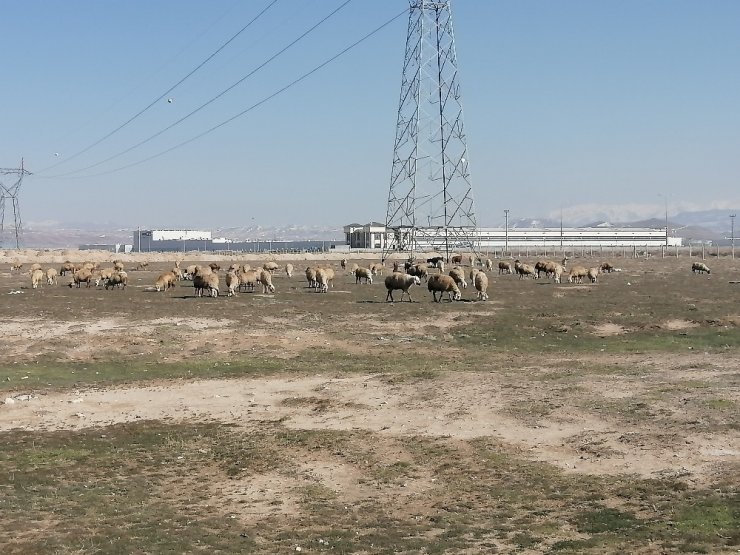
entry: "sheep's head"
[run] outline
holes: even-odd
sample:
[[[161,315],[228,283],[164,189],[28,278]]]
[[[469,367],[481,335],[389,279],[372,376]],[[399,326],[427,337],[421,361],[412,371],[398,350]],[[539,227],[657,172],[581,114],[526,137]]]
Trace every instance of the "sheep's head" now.
[[[420,285],[420,278],[417,276],[412,276],[413,280],[413,283],[416,285]]]
[[[461,300],[461,293],[458,289],[453,291],[453,298],[456,302],[457,301]]]

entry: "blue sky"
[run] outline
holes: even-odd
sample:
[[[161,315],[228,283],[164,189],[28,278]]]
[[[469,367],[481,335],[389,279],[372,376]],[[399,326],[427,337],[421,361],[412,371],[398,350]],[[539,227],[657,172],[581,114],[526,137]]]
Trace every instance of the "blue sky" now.
[[[0,167],[15,167],[22,156],[33,175],[25,179],[20,201],[24,221],[113,222],[128,226],[207,227],[246,225],[337,225],[385,218],[407,19],[404,15],[364,43],[299,84],[211,134],[156,159],[122,171],[109,171],[161,152],[246,109],[328,59],[408,6],[407,0],[353,1],[294,47],[189,120],[127,154],[85,172],[77,171],[114,155],[156,133],[240,79],[341,4],[342,0],[280,0],[257,22],[172,93],[119,132],[78,157],[67,160],[119,126],[186,75],[269,3],[264,1],[131,0],[127,2],[0,0],[4,23],[0,44],[5,64],[0,107]],[[667,197],[670,210],[740,207],[740,2],[730,0],[512,1],[453,0],[452,5],[471,174],[479,223],[501,226],[505,207],[512,217],[541,217],[564,212],[566,218],[661,216]]]

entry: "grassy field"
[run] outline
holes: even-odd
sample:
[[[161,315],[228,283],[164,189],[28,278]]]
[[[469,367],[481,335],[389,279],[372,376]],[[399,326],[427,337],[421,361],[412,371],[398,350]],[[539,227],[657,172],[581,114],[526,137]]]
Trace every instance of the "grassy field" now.
[[[294,279],[275,275],[276,294],[242,293],[235,297],[196,298],[186,282],[166,293],[145,292],[168,263],[130,272],[127,290],[67,288],[67,280],[33,291],[28,277],[0,267],[0,403],[0,516],[0,542],[4,553],[525,553],[737,553],[740,548],[740,304],[740,264],[728,258],[708,259],[712,275],[692,275],[690,258],[612,259],[623,271],[600,276],[598,283],[578,285],[492,274],[488,302],[476,302],[474,291],[465,290],[462,302],[433,303],[424,285],[410,291],[415,302],[386,303],[382,278],[367,286],[340,272],[328,295],[307,289],[300,262]],[[598,260],[578,259],[569,262],[595,266]]]

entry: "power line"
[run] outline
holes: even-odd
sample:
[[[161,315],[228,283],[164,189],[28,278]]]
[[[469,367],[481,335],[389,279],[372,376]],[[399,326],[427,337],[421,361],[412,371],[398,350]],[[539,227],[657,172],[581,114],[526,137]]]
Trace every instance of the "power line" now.
[[[130,152],[154,139],[188,119],[229,92],[280,56],[307,36],[332,17],[353,0],[345,0],[344,2],[286,46],[270,57],[244,76],[228,87],[213,97],[173,123],[134,145],[103,160],[79,169],[53,176],[47,176],[51,178],[66,177],[75,174],[97,167]]]
[[[251,20],[192,70],[167,90],[133,116],[110,132],[99,139],[82,150],[53,165],[46,168],[36,173],[41,173],[47,171],[72,160],[87,152],[113,135],[125,127],[147,111],[200,69],[240,35],[254,23],[272,7],[279,0],[273,0]]]
[[[241,117],[276,97],[296,85],[342,56],[379,32],[402,16],[408,13],[408,8],[399,13],[339,52],[304,74],[249,107],[201,133],[144,159],[103,172],[76,177],[71,179],[97,177],[107,175],[143,164],[182,147],[203,137]]]

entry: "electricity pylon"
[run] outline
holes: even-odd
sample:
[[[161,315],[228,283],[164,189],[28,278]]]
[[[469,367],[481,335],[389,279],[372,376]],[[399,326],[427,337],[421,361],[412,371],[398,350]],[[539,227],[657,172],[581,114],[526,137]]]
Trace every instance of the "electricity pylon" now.
[[[405,251],[413,257],[413,251],[421,247],[443,252],[449,261],[450,251],[469,249],[477,253],[477,227],[469,169],[450,1],[410,0],[410,8],[386,221],[388,235],[383,253],[383,260],[392,252]]]
[[[15,237],[16,249],[20,249],[20,240],[22,232],[22,222],[19,207],[19,202],[18,198],[24,175],[31,174],[24,167],[23,160],[21,160],[21,168],[0,168],[0,180],[5,176],[15,176],[15,180],[12,184],[8,185],[0,181],[0,246],[4,246],[6,200],[10,199],[13,210],[14,234]]]

